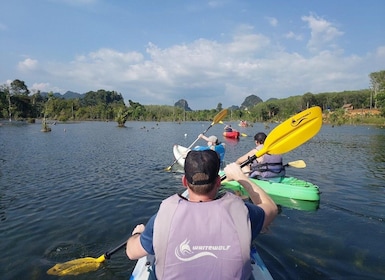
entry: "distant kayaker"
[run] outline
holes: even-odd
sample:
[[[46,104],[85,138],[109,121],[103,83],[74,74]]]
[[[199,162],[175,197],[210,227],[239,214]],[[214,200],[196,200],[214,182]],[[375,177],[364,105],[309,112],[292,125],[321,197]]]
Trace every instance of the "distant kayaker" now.
[[[252,162],[251,164],[247,165],[243,168],[244,172],[248,173],[251,178],[263,179],[277,181],[279,182],[285,175],[285,168],[282,162],[282,155],[275,155],[265,154]],[[250,157],[254,155],[263,148],[263,145],[267,136],[264,132],[260,132],[254,135],[254,139],[256,147],[251,150],[247,153],[236,160],[236,163],[240,164],[247,160]]]
[[[221,166],[222,166],[224,162],[225,152],[225,144],[220,142],[219,141],[217,137],[213,135],[208,137],[202,134],[201,133],[198,137],[203,140],[207,141],[207,146],[201,147],[203,146],[198,146],[193,149],[194,150],[205,150],[209,149],[213,150],[217,152],[220,158],[221,162]]]
[[[178,194],[163,200],[157,213],[151,217],[146,226],[142,224],[136,226],[127,242],[126,251],[127,256],[132,260],[138,259],[147,255],[155,255],[155,272],[157,279],[249,279],[251,274],[250,247],[252,242],[263,228],[267,227],[278,214],[278,208],[272,199],[242,171],[238,164],[232,163],[226,166],[224,170],[228,180],[234,180],[240,183],[248,193],[252,202],[245,202],[239,197],[229,192],[217,193],[221,187],[221,179],[218,175],[220,164],[217,154],[211,150],[203,151],[190,151],[186,157],[182,182],[188,192],[188,199]]]
[[[224,131],[227,132],[232,132],[233,130],[231,126],[232,125],[227,125],[224,127]]]

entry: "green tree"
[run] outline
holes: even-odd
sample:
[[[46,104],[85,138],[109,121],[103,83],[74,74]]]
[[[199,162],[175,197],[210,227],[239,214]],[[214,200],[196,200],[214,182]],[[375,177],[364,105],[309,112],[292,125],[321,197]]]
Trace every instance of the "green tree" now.
[[[125,109],[127,108],[120,108],[115,119],[116,122],[117,120],[118,126],[119,127],[125,127],[125,124],[128,118],[128,114],[129,114],[128,110]]]
[[[383,70],[378,72],[373,72],[369,74],[370,80],[371,88],[373,92],[373,95],[375,106],[376,109],[378,104],[377,95],[384,92],[385,90],[385,70]]]
[[[10,85],[11,86],[11,90],[13,95],[23,95],[28,96],[30,92],[29,92],[28,88],[25,83],[25,82],[18,79],[13,80]]]

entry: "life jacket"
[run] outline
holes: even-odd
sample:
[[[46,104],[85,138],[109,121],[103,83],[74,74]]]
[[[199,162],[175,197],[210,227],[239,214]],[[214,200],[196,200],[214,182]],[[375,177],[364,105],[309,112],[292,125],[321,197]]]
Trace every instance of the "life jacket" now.
[[[261,163],[256,160],[253,161],[250,167],[250,172],[249,176],[253,178],[257,178],[260,177],[265,178],[284,177],[285,175],[285,168],[283,165],[282,160],[282,156],[280,155],[276,155],[264,154]]]
[[[230,193],[226,193],[223,197],[209,202],[198,203],[188,201],[178,195],[173,195],[162,202],[154,222],[153,245],[156,258],[155,263],[155,272],[158,279],[249,279],[251,274],[250,248],[251,242],[251,226],[247,207],[240,198]]]
[[[225,147],[224,143],[218,143],[220,144],[209,146],[197,146],[193,148],[193,150],[200,151],[211,149],[216,151],[218,154],[220,158],[221,163],[222,162],[224,161],[225,153]]]
[[[224,161],[225,153],[225,147],[223,143],[219,143],[221,144],[218,144],[214,146],[214,150],[218,153],[220,157],[220,161],[222,162]]]

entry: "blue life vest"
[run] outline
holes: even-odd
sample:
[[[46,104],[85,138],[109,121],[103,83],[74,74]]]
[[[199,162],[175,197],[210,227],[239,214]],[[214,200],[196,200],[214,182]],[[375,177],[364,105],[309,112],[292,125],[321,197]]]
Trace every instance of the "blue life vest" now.
[[[209,146],[197,146],[193,148],[193,150],[200,151],[211,149],[216,151],[218,154],[220,158],[221,163],[222,162],[224,161],[225,153],[225,145],[224,143],[220,143],[220,144]]]
[[[156,255],[155,266],[156,279],[249,279],[251,272],[250,252],[251,236],[251,226],[247,208],[240,198],[230,193],[226,193],[223,197],[209,202],[198,203],[188,201],[175,194],[163,201],[154,222],[153,247]]]

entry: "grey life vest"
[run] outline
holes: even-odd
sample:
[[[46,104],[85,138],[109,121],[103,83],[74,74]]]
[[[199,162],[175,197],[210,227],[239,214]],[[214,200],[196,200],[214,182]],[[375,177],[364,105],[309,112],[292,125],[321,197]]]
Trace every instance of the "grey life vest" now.
[[[254,178],[259,177],[266,178],[281,177],[285,176],[285,169],[282,162],[282,156],[280,155],[275,155],[265,154],[261,162],[257,162],[257,160],[254,160],[251,165],[250,168],[251,171],[249,176]]]
[[[187,201],[178,195],[173,195],[162,202],[154,223],[153,244],[156,258],[155,263],[155,270],[157,279],[249,279],[251,272],[250,250],[251,240],[251,228],[248,210],[240,198],[230,193],[227,193],[222,197],[213,201],[199,203]]]

